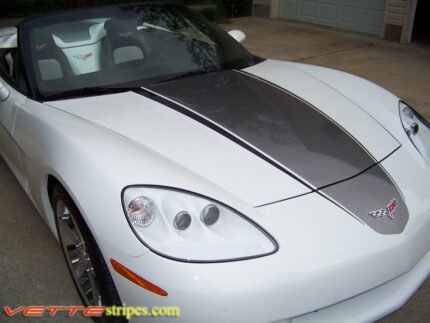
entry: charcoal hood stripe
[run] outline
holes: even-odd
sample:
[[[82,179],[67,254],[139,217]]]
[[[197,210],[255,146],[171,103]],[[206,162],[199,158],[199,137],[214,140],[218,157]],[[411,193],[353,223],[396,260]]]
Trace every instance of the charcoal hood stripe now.
[[[220,71],[181,79],[153,85],[147,88],[151,92],[165,97],[180,104],[174,108],[194,118],[200,115],[217,127],[219,131],[225,129],[241,140],[243,145],[263,157],[267,156],[288,171],[315,189],[349,178],[372,166],[375,162],[367,152],[347,133],[335,123],[310,105],[291,94],[268,83],[235,71]],[[194,117],[190,111],[195,111]]]
[[[379,164],[372,167],[361,174],[349,180],[324,188],[320,191],[323,195],[330,200],[335,201],[342,207],[347,209],[349,213],[359,219],[377,232],[383,234],[399,234],[404,230],[409,218],[409,212],[401,192],[397,187],[393,180],[389,177],[381,165]],[[389,202],[395,200],[397,204],[391,219],[388,214],[382,215],[386,209]],[[380,215],[375,217],[370,213],[382,211]]]

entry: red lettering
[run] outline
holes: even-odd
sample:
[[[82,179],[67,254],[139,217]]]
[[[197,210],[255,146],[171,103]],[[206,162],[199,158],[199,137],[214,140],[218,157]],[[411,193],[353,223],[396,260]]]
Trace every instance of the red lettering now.
[[[63,310],[67,309],[63,306],[47,306],[46,309],[49,310],[49,314],[51,317],[56,315],[57,312]]]
[[[84,316],[89,316],[94,317],[94,316],[98,317],[103,315],[105,311],[105,307],[101,306],[90,306],[86,308],[84,312]]]
[[[45,311],[45,306],[28,306],[24,311],[24,315],[26,316],[33,317],[41,317]]]
[[[73,316],[77,311],[83,311],[86,309],[82,306],[66,306],[64,309],[69,311],[69,316]]]
[[[17,314],[23,310],[24,308],[24,306],[21,306],[14,310],[13,310],[8,306],[4,306],[4,310],[7,315],[9,316],[13,316]]]

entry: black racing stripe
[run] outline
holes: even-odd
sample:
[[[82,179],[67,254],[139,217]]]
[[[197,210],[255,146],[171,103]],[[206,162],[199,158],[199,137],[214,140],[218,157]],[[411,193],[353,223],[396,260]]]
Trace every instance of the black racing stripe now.
[[[189,110],[184,108],[180,105],[172,101],[154,93],[142,88],[134,91],[151,99],[185,115],[210,128],[214,130],[227,138],[232,141],[241,146],[262,159],[283,172],[286,173],[307,187],[312,191],[314,191],[314,189],[301,179],[294,174],[290,172],[284,167],[278,163],[269,158],[258,150],[247,144],[242,140],[224,129],[213,122]],[[309,192],[305,193],[308,194]]]
[[[147,89],[155,94],[152,98],[214,129],[257,155],[311,188],[320,188],[352,177],[375,164],[372,158],[346,131],[306,102],[295,96],[266,82],[242,73],[228,70],[189,77],[153,85]]]

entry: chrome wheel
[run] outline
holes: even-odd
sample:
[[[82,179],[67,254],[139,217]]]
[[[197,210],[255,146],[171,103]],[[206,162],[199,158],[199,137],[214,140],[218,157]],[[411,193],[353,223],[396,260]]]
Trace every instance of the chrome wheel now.
[[[99,286],[97,282],[96,275],[91,257],[88,251],[85,241],[74,216],[67,205],[63,200],[58,200],[56,207],[56,215],[58,223],[58,231],[66,259],[79,292],[87,305],[93,305],[102,306],[102,301]]]

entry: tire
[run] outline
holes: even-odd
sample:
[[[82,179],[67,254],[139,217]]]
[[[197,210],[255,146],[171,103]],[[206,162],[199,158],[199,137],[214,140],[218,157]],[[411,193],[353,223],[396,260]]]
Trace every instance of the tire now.
[[[70,273],[73,281],[84,306],[122,306],[121,300],[107,266],[94,238],[79,211],[68,194],[60,185],[56,185],[53,190],[51,201],[55,217],[56,225],[61,247]],[[118,317],[103,317],[100,321],[109,322],[128,322],[124,318]]]

